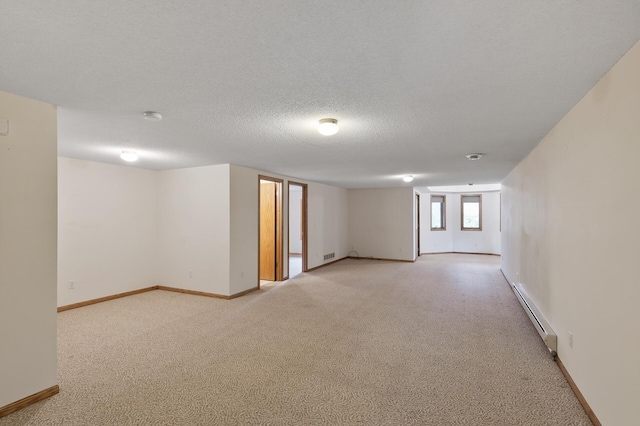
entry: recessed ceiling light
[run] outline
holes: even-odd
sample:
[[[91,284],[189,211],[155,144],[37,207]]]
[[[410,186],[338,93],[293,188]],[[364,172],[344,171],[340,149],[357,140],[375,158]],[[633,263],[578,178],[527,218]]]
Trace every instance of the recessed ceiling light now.
[[[330,118],[326,118],[319,120],[318,131],[321,134],[327,136],[333,135],[337,133],[339,129],[336,119]]]
[[[123,150],[120,156],[124,161],[132,162],[137,161],[139,157],[136,151],[127,150]]]
[[[467,154],[466,157],[469,160],[479,160],[480,158],[484,156],[484,154],[482,153],[470,153],[472,154]]]
[[[414,179],[412,175],[407,175],[403,177],[403,181],[406,182],[410,182],[414,180],[412,179]]]
[[[151,111],[147,111],[145,112],[144,113],[144,118],[151,121],[158,121],[162,120],[162,115],[158,112]]]

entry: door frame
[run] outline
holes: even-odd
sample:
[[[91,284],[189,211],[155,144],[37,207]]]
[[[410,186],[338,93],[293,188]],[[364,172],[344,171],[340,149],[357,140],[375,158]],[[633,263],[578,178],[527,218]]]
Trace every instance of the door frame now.
[[[420,193],[415,192],[416,207],[415,211],[416,217],[416,221],[415,223],[417,227],[415,230],[417,241],[416,240],[417,246],[417,252],[415,256],[415,261],[420,255],[420,220]]]
[[[262,175],[258,175],[258,196],[258,239],[257,243],[258,259],[257,265],[258,275],[258,288],[260,288],[260,254],[261,201],[260,188],[261,180],[270,181],[276,183],[276,198],[275,202],[276,206],[275,223],[276,230],[275,245],[275,260],[276,264],[275,271],[275,281],[283,281],[283,236],[282,203],[283,181],[284,180]]]
[[[302,200],[301,217],[302,239],[302,272],[307,272],[308,268],[308,193],[308,185],[306,184],[293,181],[287,181],[287,212],[290,212],[290,199],[289,195],[291,186],[298,186],[302,187]],[[287,262],[289,262],[290,241],[289,242],[288,240],[287,253]],[[289,231],[290,227],[290,219],[287,213],[287,230]],[[290,231],[288,233],[288,239],[290,239]]]

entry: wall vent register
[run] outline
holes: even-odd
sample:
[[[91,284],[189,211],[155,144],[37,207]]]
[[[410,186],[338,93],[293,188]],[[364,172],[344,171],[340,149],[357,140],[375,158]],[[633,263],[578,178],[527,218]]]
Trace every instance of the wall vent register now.
[[[6,119],[0,118],[0,134],[1,136],[5,136],[8,135],[8,120]]]

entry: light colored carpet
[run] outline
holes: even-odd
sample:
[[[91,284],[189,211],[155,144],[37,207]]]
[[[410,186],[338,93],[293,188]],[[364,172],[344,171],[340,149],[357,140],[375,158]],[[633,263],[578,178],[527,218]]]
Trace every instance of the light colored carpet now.
[[[61,313],[58,326],[60,394],[1,419],[1,425],[387,425],[590,425],[588,418],[501,275],[498,257],[466,255],[429,255],[412,264],[365,260],[347,260],[231,301],[160,291],[155,291]]]

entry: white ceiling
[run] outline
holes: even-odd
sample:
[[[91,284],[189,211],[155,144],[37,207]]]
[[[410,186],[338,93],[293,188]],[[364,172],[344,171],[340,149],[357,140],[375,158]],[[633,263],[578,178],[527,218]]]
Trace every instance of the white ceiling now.
[[[640,37],[640,0],[471,1],[219,0],[158,1],[124,0],[96,1],[0,0],[0,90],[59,105],[59,155],[122,164],[117,154],[124,148],[138,150],[142,159],[135,165],[153,170],[230,163],[348,188],[497,183],[518,163]],[[318,134],[314,125],[324,116],[339,119],[340,133],[329,138]],[[160,111],[165,118],[160,122],[144,121],[143,111]],[[487,153],[480,161],[466,161],[465,153]],[[416,179],[410,184],[403,183],[400,176],[411,173]]]

